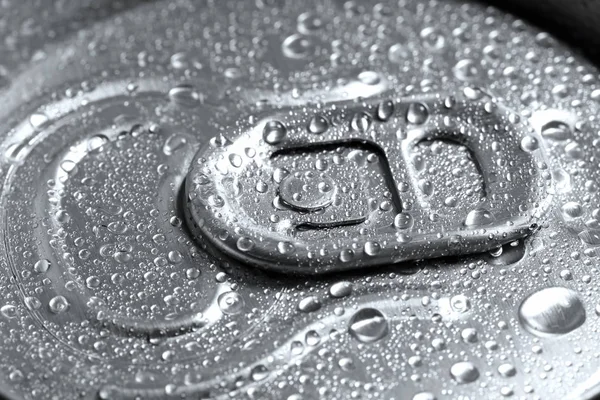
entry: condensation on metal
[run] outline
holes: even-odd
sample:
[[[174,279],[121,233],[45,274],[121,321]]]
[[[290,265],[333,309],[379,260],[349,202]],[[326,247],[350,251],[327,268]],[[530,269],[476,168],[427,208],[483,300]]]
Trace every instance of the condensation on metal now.
[[[598,288],[597,249],[600,244],[598,145],[600,94],[597,69],[561,43],[512,16],[474,2],[449,0],[337,1],[150,1],[104,2],[67,0],[58,2],[0,2],[0,238],[0,356],[0,392],[10,399],[100,399],[171,398],[324,399],[589,398],[598,390]]]

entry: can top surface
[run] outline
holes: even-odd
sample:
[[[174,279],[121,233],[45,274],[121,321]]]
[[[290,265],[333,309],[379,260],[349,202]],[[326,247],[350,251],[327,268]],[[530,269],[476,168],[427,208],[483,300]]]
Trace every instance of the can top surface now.
[[[600,76],[596,68],[567,46],[510,15],[478,3],[448,0],[350,1],[146,1],[118,2],[62,1],[37,7],[0,0],[0,155],[0,238],[0,333],[0,389],[9,398],[113,399],[150,398],[348,399],[585,398],[595,390],[600,350],[596,336],[600,311],[597,262],[600,233],[599,154]]]

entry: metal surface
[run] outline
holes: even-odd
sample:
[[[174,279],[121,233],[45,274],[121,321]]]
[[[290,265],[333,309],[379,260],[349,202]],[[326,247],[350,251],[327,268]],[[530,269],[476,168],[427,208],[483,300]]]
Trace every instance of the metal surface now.
[[[320,273],[386,265],[406,261],[489,251],[524,237],[536,230],[550,205],[551,179],[542,173],[547,160],[537,144],[543,141],[516,113],[505,110],[488,95],[466,87],[465,94],[418,96],[397,101],[391,93],[379,98],[329,103],[319,106],[280,108],[251,116],[258,122],[246,124],[244,118],[223,133],[223,141],[207,143],[194,159],[186,184],[187,214],[191,229],[201,241],[207,239],[224,252],[243,262],[281,272]],[[456,188],[433,183],[435,176],[423,178],[424,161],[416,148],[437,142],[462,146],[469,152],[483,179],[479,202],[459,204],[455,196]],[[434,219],[430,218],[433,193],[444,200],[445,206]]]
[[[597,250],[600,245],[599,171],[600,87],[598,70],[571,47],[503,12],[477,3],[458,1],[238,1],[16,2],[0,0],[0,203],[0,293],[0,390],[11,399],[233,398],[238,399],[584,399],[598,392],[600,358]],[[470,240],[454,249],[444,235],[456,229]],[[302,228],[289,231],[275,225],[287,219]],[[320,260],[310,258],[309,247],[318,243]],[[515,226],[494,225],[502,220],[517,221]],[[387,256],[392,261],[427,258],[381,265]],[[540,229],[520,231],[537,221]],[[513,236],[499,238],[498,228]],[[284,151],[300,144],[303,151]],[[251,213],[252,219],[230,219]],[[335,140],[335,146],[314,147]]]

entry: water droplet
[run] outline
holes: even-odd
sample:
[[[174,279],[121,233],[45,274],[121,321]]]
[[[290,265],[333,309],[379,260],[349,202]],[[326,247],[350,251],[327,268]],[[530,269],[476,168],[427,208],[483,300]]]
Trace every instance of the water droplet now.
[[[232,315],[239,314],[243,309],[245,305],[244,299],[239,293],[232,291],[223,293],[219,296],[217,301],[220,309],[225,314]]]
[[[372,241],[366,241],[364,247],[365,254],[369,255],[370,256],[374,256],[378,254],[381,250],[381,247],[379,243]]]
[[[332,297],[341,298],[341,297],[345,297],[351,294],[352,290],[352,283],[347,281],[339,281],[341,282],[337,282],[330,287],[329,292]]]
[[[279,241],[277,245],[278,252],[281,254],[290,254],[295,250],[295,246],[290,242],[286,241]]]
[[[25,297],[24,301],[26,306],[31,310],[38,310],[42,305],[41,301],[35,297],[29,296],[27,297]]]
[[[34,113],[30,115],[29,121],[32,127],[36,129],[39,129],[43,127],[49,121],[49,117],[46,114],[38,112],[39,113]]]
[[[336,193],[336,183],[330,176],[325,173],[317,173],[310,171],[299,171],[291,175],[286,176],[281,183],[279,189],[279,193],[282,201],[293,208],[306,211],[311,211],[323,209],[330,205],[334,200]]]
[[[470,59],[464,59],[459,61],[453,68],[453,72],[457,79],[464,81],[472,81],[476,79],[479,75],[478,64],[474,60]]]
[[[516,375],[516,369],[513,365],[506,363],[499,365],[498,370],[499,374],[503,376],[504,377],[512,377]]]
[[[357,132],[362,133],[367,132],[371,125],[371,116],[363,112],[358,112],[352,117],[351,124],[351,129]]]
[[[342,370],[346,371],[350,371],[355,369],[355,367],[354,363],[352,359],[347,357],[343,357],[345,358],[340,359],[338,363],[338,364]]]
[[[459,383],[469,383],[473,382],[479,378],[479,372],[475,365],[470,362],[460,362],[453,364],[450,370],[451,376]]]
[[[539,148],[539,144],[537,139],[533,136],[527,135],[521,141],[521,147],[524,151],[531,152],[535,151]]]
[[[321,304],[319,300],[314,296],[309,296],[300,300],[298,304],[298,309],[303,312],[312,312],[316,311],[321,308]]]
[[[74,162],[70,160],[65,160],[61,162],[60,167],[62,170],[69,174],[76,174],[78,171],[77,164]]]
[[[69,304],[66,298],[62,296],[56,296],[49,301],[49,308],[52,313],[58,314],[63,312],[67,310],[69,306]]]
[[[564,204],[561,208],[562,214],[566,220],[570,220],[578,218],[582,216],[583,214],[583,209],[581,205],[579,203],[571,201]]]
[[[310,133],[317,134],[321,134],[327,131],[329,124],[326,118],[320,115],[315,115],[310,121],[307,128]]]
[[[560,99],[565,98],[569,95],[569,88],[567,85],[563,84],[558,84],[553,87],[551,91],[552,93],[555,97]]]
[[[450,304],[453,310],[454,310],[460,313],[464,313],[471,309],[471,305],[469,300],[466,296],[462,295],[454,295],[450,300]]]
[[[165,155],[171,155],[177,151],[184,148],[188,145],[188,140],[185,136],[178,134],[172,134],[167,138],[163,147],[163,151]]]
[[[168,95],[171,100],[176,104],[180,106],[190,108],[198,106],[201,102],[201,95],[197,92],[193,86],[184,84],[173,87],[169,92]]]
[[[51,264],[49,260],[45,259],[41,259],[34,264],[34,271],[38,273],[44,273],[50,268]]]
[[[267,144],[275,145],[281,142],[285,138],[287,133],[287,129],[284,124],[279,121],[269,121],[265,126],[263,132],[263,138]]]
[[[565,154],[570,158],[574,160],[579,160],[583,159],[585,154],[583,150],[579,144],[575,142],[569,142],[565,147]]]
[[[600,246],[600,230],[592,229],[583,231],[578,235],[580,239],[581,239],[583,243],[593,246]]]
[[[523,240],[518,242],[514,242],[507,245],[501,247],[495,251],[490,252],[486,259],[491,265],[504,266],[513,264],[521,260],[525,256],[526,250]]]
[[[241,236],[237,241],[237,247],[240,251],[245,252],[251,251],[254,247],[255,244],[253,240],[247,237]]]
[[[259,381],[266,379],[269,375],[269,370],[263,365],[258,365],[253,368],[252,369],[250,373],[252,380],[256,382]]]
[[[430,196],[432,195],[434,191],[434,187],[432,183],[431,182],[427,180],[422,179],[418,181],[418,186],[422,193],[426,196]]]
[[[562,141],[567,139],[572,136],[572,132],[570,126],[560,121],[552,121],[543,125],[541,129],[541,133],[544,138],[558,141]]]
[[[0,308],[0,313],[6,318],[11,319],[16,317],[17,315],[17,308],[13,305],[5,305]]]
[[[363,83],[367,85],[375,85],[379,83],[380,81],[380,75],[373,71],[363,71],[358,75],[358,79]]]
[[[437,400],[437,398],[433,393],[429,392],[422,392],[415,394],[412,399],[413,400]]]
[[[186,69],[190,67],[192,63],[188,54],[184,52],[180,52],[172,55],[170,59],[171,66],[175,69],[181,70]],[[197,68],[202,66],[196,62],[194,66]]]
[[[476,227],[488,225],[494,222],[495,218],[492,213],[485,209],[481,208],[477,208],[469,212],[465,220],[465,225],[468,227]]]
[[[394,226],[398,229],[408,229],[412,227],[413,223],[413,219],[411,215],[407,213],[403,212],[400,213],[395,216],[394,221]]]
[[[349,334],[359,341],[365,343],[371,343],[380,340],[388,334],[388,323],[386,318],[379,310],[371,308],[364,308],[355,313],[349,321]]]
[[[298,34],[292,34],[283,41],[282,46],[282,51],[285,56],[289,58],[296,59],[301,59],[306,58],[314,54],[316,50],[316,47],[312,39],[306,36]]]
[[[523,326],[530,332],[538,336],[548,336],[567,333],[573,331],[584,323],[586,316],[584,307],[576,292],[567,288],[557,287],[549,287],[536,292],[527,297],[522,303],[519,309],[519,318]]]
[[[403,62],[407,60],[410,56],[410,52],[405,45],[400,43],[396,43],[391,46],[388,50],[388,59],[393,63],[398,64]]]
[[[306,12],[299,15],[297,19],[297,30],[301,33],[306,35],[315,34],[319,32],[323,27],[324,24],[322,19],[314,13],[310,12]]]
[[[97,276],[91,276],[87,278],[86,279],[86,285],[89,289],[93,289],[99,287],[101,283]]]
[[[465,343],[474,343],[478,341],[478,334],[476,330],[472,328],[467,328],[462,330],[461,335],[462,338]]]
[[[239,168],[242,164],[242,160],[241,156],[235,153],[231,153],[229,156],[229,160],[232,166],[236,168]]]
[[[377,118],[381,121],[387,121],[393,116],[395,109],[394,102],[391,100],[387,100],[379,104],[377,108],[376,113]]]
[[[569,193],[572,189],[571,178],[570,174],[563,169],[556,169],[551,172],[551,174],[555,184],[555,188],[558,193]]]
[[[420,32],[420,36],[423,41],[425,47],[431,50],[440,50],[444,48],[446,43],[445,37],[436,29],[432,27],[426,27]]]
[[[409,123],[416,125],[420,125],[426,122],[429,116],[429,112],[426,106],[420,103],[411,103],[408,108],[406,118]]]
[[[347,263],[353,260],[354,258],[354,251],[351,249],[345,249],[340,252],[339,257],[340,261]]]
[[[103,146],[110,141],[109,140],[105,135],[98,134],[100,135],[95,135],[89,138],[87,142],[87,151],[91,153],[98,152],[102,151]]]
[[[306,333],[305,338],[306,344],[309,346],[314,346],[318,345],[321,341],[321,338],[317,331],[311,330]]]

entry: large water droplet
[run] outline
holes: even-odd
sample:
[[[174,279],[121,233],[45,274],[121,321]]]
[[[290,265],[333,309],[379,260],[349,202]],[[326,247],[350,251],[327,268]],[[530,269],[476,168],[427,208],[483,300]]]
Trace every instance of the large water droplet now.
[[[472,59],[464,59],[459,61],[453,68],[453,72],[457,79],[464,81],[471,81],[477,78],[479,74],[478,64]]]
[[[185,136],[176,133],[169,136],[165,142],[163,148],[163,152],[167,155],[171,155],[177,151],[184,148],[188,145],[188,140]]]
[[[241,236],[237,241],[237,247],[240,251],[245,252],[247,252],[253,249],[255,244],[253,240],[247,237]]]
[[[430,196],[433,194],[434,188],[433,184],[430,181],[422,179],[418,181],[418,186],[422,193],[426,196]]]
[[[445,37],[435,28],[431,27],[426,27],[421,31],[420,36],[423,40],[424,46],[431,50],[440,50],[445,47],[446,41]]]
[[[279,121],[270,121],[266,123],[263,132],[263,138],[266,143],[273,145],[280,143],[286,136],[287,132],[287,129],[284,124]]]
[[[39,112],[31,114],[29,121],[32,127],[36,129],[40,129],[41,128],[49,121],[49,117],[45,114],[40,112]]]
[[[503,266],[510,265],[515,263],[519,261],[524,257],[526,250],[525,246],[523,241],[518,241],[503,246],[495,250],[490,252],[486,257],[486,261],[492,265]]]
[[[531,152],[535,151],[539,148],[539,144],[537,139],[530,135],[526,135],[521,141],[521,147],[524,151]]]
[[[516,369],[513,365],[508,363],[504,363],[499,366],[498,369],[499,374],[503,376],[504,377],[511,377],[516,375]]]
[[[199,106],[201,98],[199,94],[192,85],[183,84],[174,87],[170,90],[168,94],[170,99],[177,105],[189,108]]]
[[[349,321],[349,333],[356,339],[364,343],[371,343],[380,340],[388,334],[388,323],[386,318],[379,310],[371,308],[364,308],[355,313]]]
[[[451,366],[450,372],[451,376],[459,383],[469,383],[473,382],[478,379],[480,374],[478,370],[474,364],[470,362],[459,362]]]
[[[325,132],[328,128],[329,124],[326,118],[320,115],[315,115],[310,121],[307,128],[310,133],[317,134],[321,134]]]
[[[469,212],[465,220],[465,225],[469,227],[475,227],[488,225],[492,223],[495,219],[492,213],[485,209],[481,208],[477,208]]]
[[[547,336],[567,333],[572,331],[582,325],[586,319],[586,315],[584,307],[576,292],[567,288],[559,287],[552,287],[543,289],[532,294],[523,301],[519,309],[519,318],[523,326],[530,332],[538,336]]]
[[[403,212],[400,213],[395,216],[394,221],[394,226],[398,229],[407,229],[413,226],[413,219],[411,215],[407,213]]]
[[[399,43],[391,45],[388,51],[388,59],[393,63],[399,64],[407,60],[410,56],[410,52],[405,44]]]
[[[578,203],[573,201],[565,203],[561,208],[561,211],[563,216],[566,220],[570,220],[578,218],[582,216],[583,214],[583,207]]]
[[[363,112],[357,112],[352,118],[351,123],[351,127],[354,131],[358,132],[363,133],[367,132],[371,125],[371,116]]]
[[[321,304],[319,300],[314,296],[309,296],[300,300],[298,304],[298,309],[303,312],[312,312],[316,311],[321,308]]]
[[[49,260],[45,259],[41,259],[34,264],[34,271],[38,273],[44,273],[49,269],[51,264]]]
[[[429,115],[429,112],[426,106],[420,103],[411,103],[408,108],[406,118],[408,122],[412,124],[419,125],[425,123]]]
[[[566,124],[560,121],[550,121],[542,126],[541,131],[542,137],[553,140],[560,141],[568,139],[572,135],[571,128]]]
[[[289,58],[296,59],[302,59],[314,54],[316,49],[314,42],[309,37],[298,34],[293,34],[285,39],[282,44],[282,51],[285,56]]]
[[[378,254],[381,250],[381,246],[379,243],[372,241],[368,241],[364,243],[364,248],[365,254],[366,254],[370,256],[374,256]]]
[[[218,303],[219,307],[224,314],[233,315],[240,313],[243,309],[245,303],[243,297],[239,293],[232,291],[224,293],[218,296]]]
[[[0,308],[0,312],[4,317],[9,319],[14,318],[17,316],[17,308],[13,305],[5,305]]]
[[[422,392],[415,394],[412,399],[413,400],[437,400],[437,398],[433,393],[429,392]]]
[[[62,296],[56,296],[49,301],[49,308],[52,313],[58,314],[63,312],[67,310],[69,306],[69,304],[66,298]]]
[[[394,113],[395,108],[394,103],[392,100],[388,100],[379,104],[376,111],[376,115],[378,119],[382,121],[386,121],[389,120]]]
[[[298,16],[297,21],[297,30],[301,33],[306,35],[315,34],[319,32],[323,27],[324,23],[320,16],[315,13],[310,12],[306,12]]]
[[[363,83],[367,85],[374,85],[378,84],[381,80],[379,74],[373,71],[363,71],[358,75],[358,79]]]
[[[332,285],[329,290],[331,296],[334,297],[338,298],[345,297],[351,294],[352,290],[352,285],[350,282],[346,281],[341,281]]]
[[[269,374],[269,370],[263,365],[257,365],[252,369],[250,374],[253,381],[257,382],[263,380],[267,378]]]
[[[600,230],[596,229],[591,229],[583,231],[578,235],[582,242],[591,246],[600,246]]]

